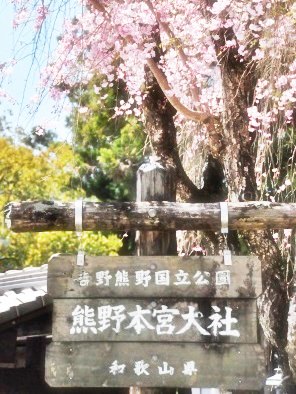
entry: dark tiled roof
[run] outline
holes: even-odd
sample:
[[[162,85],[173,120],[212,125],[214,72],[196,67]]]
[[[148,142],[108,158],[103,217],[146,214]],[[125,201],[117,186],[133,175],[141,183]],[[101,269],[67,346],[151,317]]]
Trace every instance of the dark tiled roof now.
[[[21,270],[9,270],[4,273],[0,273],[0,297],[6,290],[30,288],[30,287],[35,288],[42,289],[46,291],[47,287],[47,263],[39,267],[28,267]]]
[[[29,267],[22,270],[10,270],[4,273],[0,273],[0,325],[16,319],[41,308],[51,303],[51,298],[47,293],[47,264],[40,267]]]

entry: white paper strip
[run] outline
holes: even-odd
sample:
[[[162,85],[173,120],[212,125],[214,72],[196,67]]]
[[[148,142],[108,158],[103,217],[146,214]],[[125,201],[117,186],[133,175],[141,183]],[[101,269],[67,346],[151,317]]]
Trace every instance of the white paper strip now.
[[[80,200],[76,200],[75,203],[74,207],[75,211],[75,229],[77,233],[81,233],[83,229],[83,201],[82,199]]]
[[[221,218],[221,232],[224,234],[228,234],[228,215],[229,217],[228,210],[228,203],[226,202],[220,202]]]

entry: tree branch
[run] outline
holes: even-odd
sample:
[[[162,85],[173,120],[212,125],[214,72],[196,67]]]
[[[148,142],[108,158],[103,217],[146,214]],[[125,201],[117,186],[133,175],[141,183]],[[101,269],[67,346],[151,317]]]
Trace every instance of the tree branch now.
[[[169,92],[171,88],[163,71],[159,68],[157,64],[152,58],[146,59],[147,64],[165,95],[167,99],[176,110],[185,117],[185,118],[204,123],[208,123],[213,120],[214,117],[209,113],[203,112],[194,111],[182,104],[180,100],[174,95],[170,95]],[[95,9],[108,15],[108,13],[106,9],[99,0],[89,0],[89,1]]]
[[[150,0],[146,0],[145,2],[150,10],[154,15],[159,25],[167,35],[170,39],[180,44],[180,40],[176,38],[176,37],[173,32],[170,28],[168,24],[161,21],[161,20],[158,16]],[[181,45],[176,45],[175,47],[178,53],[183,64],[187,69],[190,74],[191,72],[190,68],[188,65],[188,57],[185,53]],[[192,84],[195,85],[190,88],[193,100],[197,103],[199,102],[199,91],[196,85],[196,79],[193,74],[192,76],[193,79]]]
[[[194,111],[183,105],[180,101],[175,95],[171,95],[168,93],[171,89],[165,75],[159,68],[156,62],[151,58],[147,59],[147,64],[154,76],[165,95],[167,99],[175,109],[185,117],[185,118],[204,123],[209,123],[213,118],[212,114]]]
[[[180,194],[185,201],[204,202],[210,201],[210,197],[208,192],[202,189],[198,189],[188,176],[184,168],[180,158],[176,137],[176,128],[174,122],[174,117],[176,113],[175,108],[167,101],[163,92],[151,71],[147,68],[146,78],[148,93],[145,99],[144,104],[145,118],[146,120],[145,129],[151,141],[153,149],[155,155],[162,158],[166,162],[173,165],[176,169],[179,196]]]
[[[100,0],[88,0],[94,8],[101,12],[106,13],[104,14],[108,14],[108,12],[107,12],[105,7],[102,5]]]

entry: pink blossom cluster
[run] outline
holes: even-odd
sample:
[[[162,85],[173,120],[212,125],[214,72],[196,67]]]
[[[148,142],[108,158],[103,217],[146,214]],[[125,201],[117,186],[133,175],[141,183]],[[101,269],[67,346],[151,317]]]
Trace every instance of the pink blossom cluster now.
[[[145,67],[147,60],[155,58],[155,48],[160,48],[160,57],[158,61],[158,67],[167,80],[169,88],[164,90],[167,96],[175,96],[187,107],[193,110],[205,110],[218,115],[223,109],[219,63],[215,44],[219,39],[219,32],[221,28],[233,30],[233,36],[219,43],[222,53],[234,47],[242,61],[257,62],[263,61],[267,56],[276,58],[287,43],[287,35],[295,34],[294,23],[296,10],[294,6],[289,8],[289,1],[269,0],[216,0],[211,7],[201,0],[163,0],[157,1],[153,0],[93,1],[88,0],[86,8],[72,21],[65,22],[59,47],[51,63],[45,71],[44,83],[53,87],[59,85],[72,85],[78,81],[87,82],[95,72],[105,75],[107,84],[111,85],[117,78],[125,80],[130,96],[134,97],[136,104],[141,104],[142,88],[145,77]],[[11,0],[19,10],[15,20],[17,25],[29,17],[35,17],[35,26],[39,29],[50,11],[51,1],[31,2],[20,0]],[[284,93],[281,102],[285,108],[291,97],[292,91]],[[118,109],[119,113],[132,110],[128,106]],[[267,91],[261,90],[256,100],[260,100],[260,95],[267,95]],[[287,117],[291,119],[291,113],[287,111]]]
[[[41,29],[42,25],[46,18],[48,14],[48,7],[47,7],[43,4],[42,4],[36,8],[35,24],[34,26],[36,30],[37,30]]]
[[[65,22],[58,48],[43,74],[43,84],[51,87],[52,94],[59,99],[62,87],[66,92],[68,87],[89,81],[97,72],[104,77],[102,87],[112,86],[119,79],[125,81],[128,94],[128,100],[119,102],[115,110],[116,115],[140,115],[145,91],[145,77],[148,66],[154,74],[168,99],[179,110],[179,118],[193,119],[196,112],[211,114],[219,116],[223,113],[223,85],[222,80],[223,60],[231,50],[237,61],[243,64],[247,73],[254,73],[258,79],[253,102],[248,109],[249,132],[258,138],[256,167],[258,187],[261,187],[266,154],[278,130],[285,132],[292,122],[296,98],[296,69],[295,52],[296,32],[295,26],[296,6],[293,0],[217,0],[213,2],[202,0],[81,0],[82,12],[73,19]],[[35,26],[40,28],[48,14],[55,11],[50,0],[35,1],[11,0],[19,11],[16,17],[17,25],[29,16],[35,15],[36,21]]]
[[[13,21],[13,27],[16,28],[21,25],[26,23],[29,21],[34,20],[34,28],[39,31],[48,14],[48,7],[44,3],[44,1],[40,1],[40,5],[36,4],[31,4],[28,2],[21,0],[10,0],[15,6],[17,11],[15,14]]]

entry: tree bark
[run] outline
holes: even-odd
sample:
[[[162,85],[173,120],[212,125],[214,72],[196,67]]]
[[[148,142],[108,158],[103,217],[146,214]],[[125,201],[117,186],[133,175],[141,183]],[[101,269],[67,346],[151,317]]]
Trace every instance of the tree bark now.
[[[177,141],[177,132],[174,120],[176,113],[176,109],[171,105],[155,78],[151,72],[147,67],[146,74],[146,86],[147,94],[144,102],[145,124],[145,128],[150,140],[153,154],[161,158],[163,162],[174,166],[176,173],[176,180],[178,193],[184,201],[203,202],[214,202],[226,199],[222,190],[215,190],[214,194],[211,185],[207,184],[199,190],[189,177],[183,167],[179,152]],[[221,141],[220,134],[214,124],[214,119],[208,120],[208,124],[211,129],[211,137],[219,150]],[[155,33],[155,39],[158,45],[155,49],[155,61],[157,62],[162,54],[161,49],[161,41],[158,33]]]
[[[226,40],[237,40],[232,28],[222,28],[219,32],[219,40],[215,41],[217,57],[221,60],[221,73],[225,110],[222,117],[223,137],[225,148],[220,154],[220,160],[223,162],[228,190],[228,197],[230,201],[248,200],[257,198],[255,167],[256,158],[255,133],[251,134],[248,129],[248,119],[247,108],[253,105],[253,100],[256,83],[256,75],[249,64],[242,62],[237,52],[237,47],[227,48]],[[279,356],[279,363],[283,370],[285,376],[291,377],[288,354],[286,350],[287,342],[288,317],[289,301],[291,293],[291,280],[292,272],[269,231],[255,232],[251,231],[243,235],[249,245],[250,251],[258,256],[262,264],[263,293],[258,302],[259,310],[259,319],[266,339],[276,350]],[[295,226],[287,226],[288,229]],[[285,382],[289,383],[289,377]],[[278,229],[275,224],[274,229]]]
[[[287,393],[295,393],[295,388],[293,380],[293,373],[291,370],[291,360],[293,362],[294,355],[289,361],[289,354],[287,350],[288,340],[288,316],[290,300],[293,288],[293,282],[291,279],[293,274],[292,267],[284,260],[278,247],[272,237],[271,233],[267,231],[253,232],[244,233],[244,236],[248,243],[253,253],[256,254],[262,263],[262,271],[263,293],[258,299],[259,319],[265,337],[276,351],[278,355],[278,365],[282,368],[285,379],[284,384]],[[272,376],[274,373],[270,371]]]

